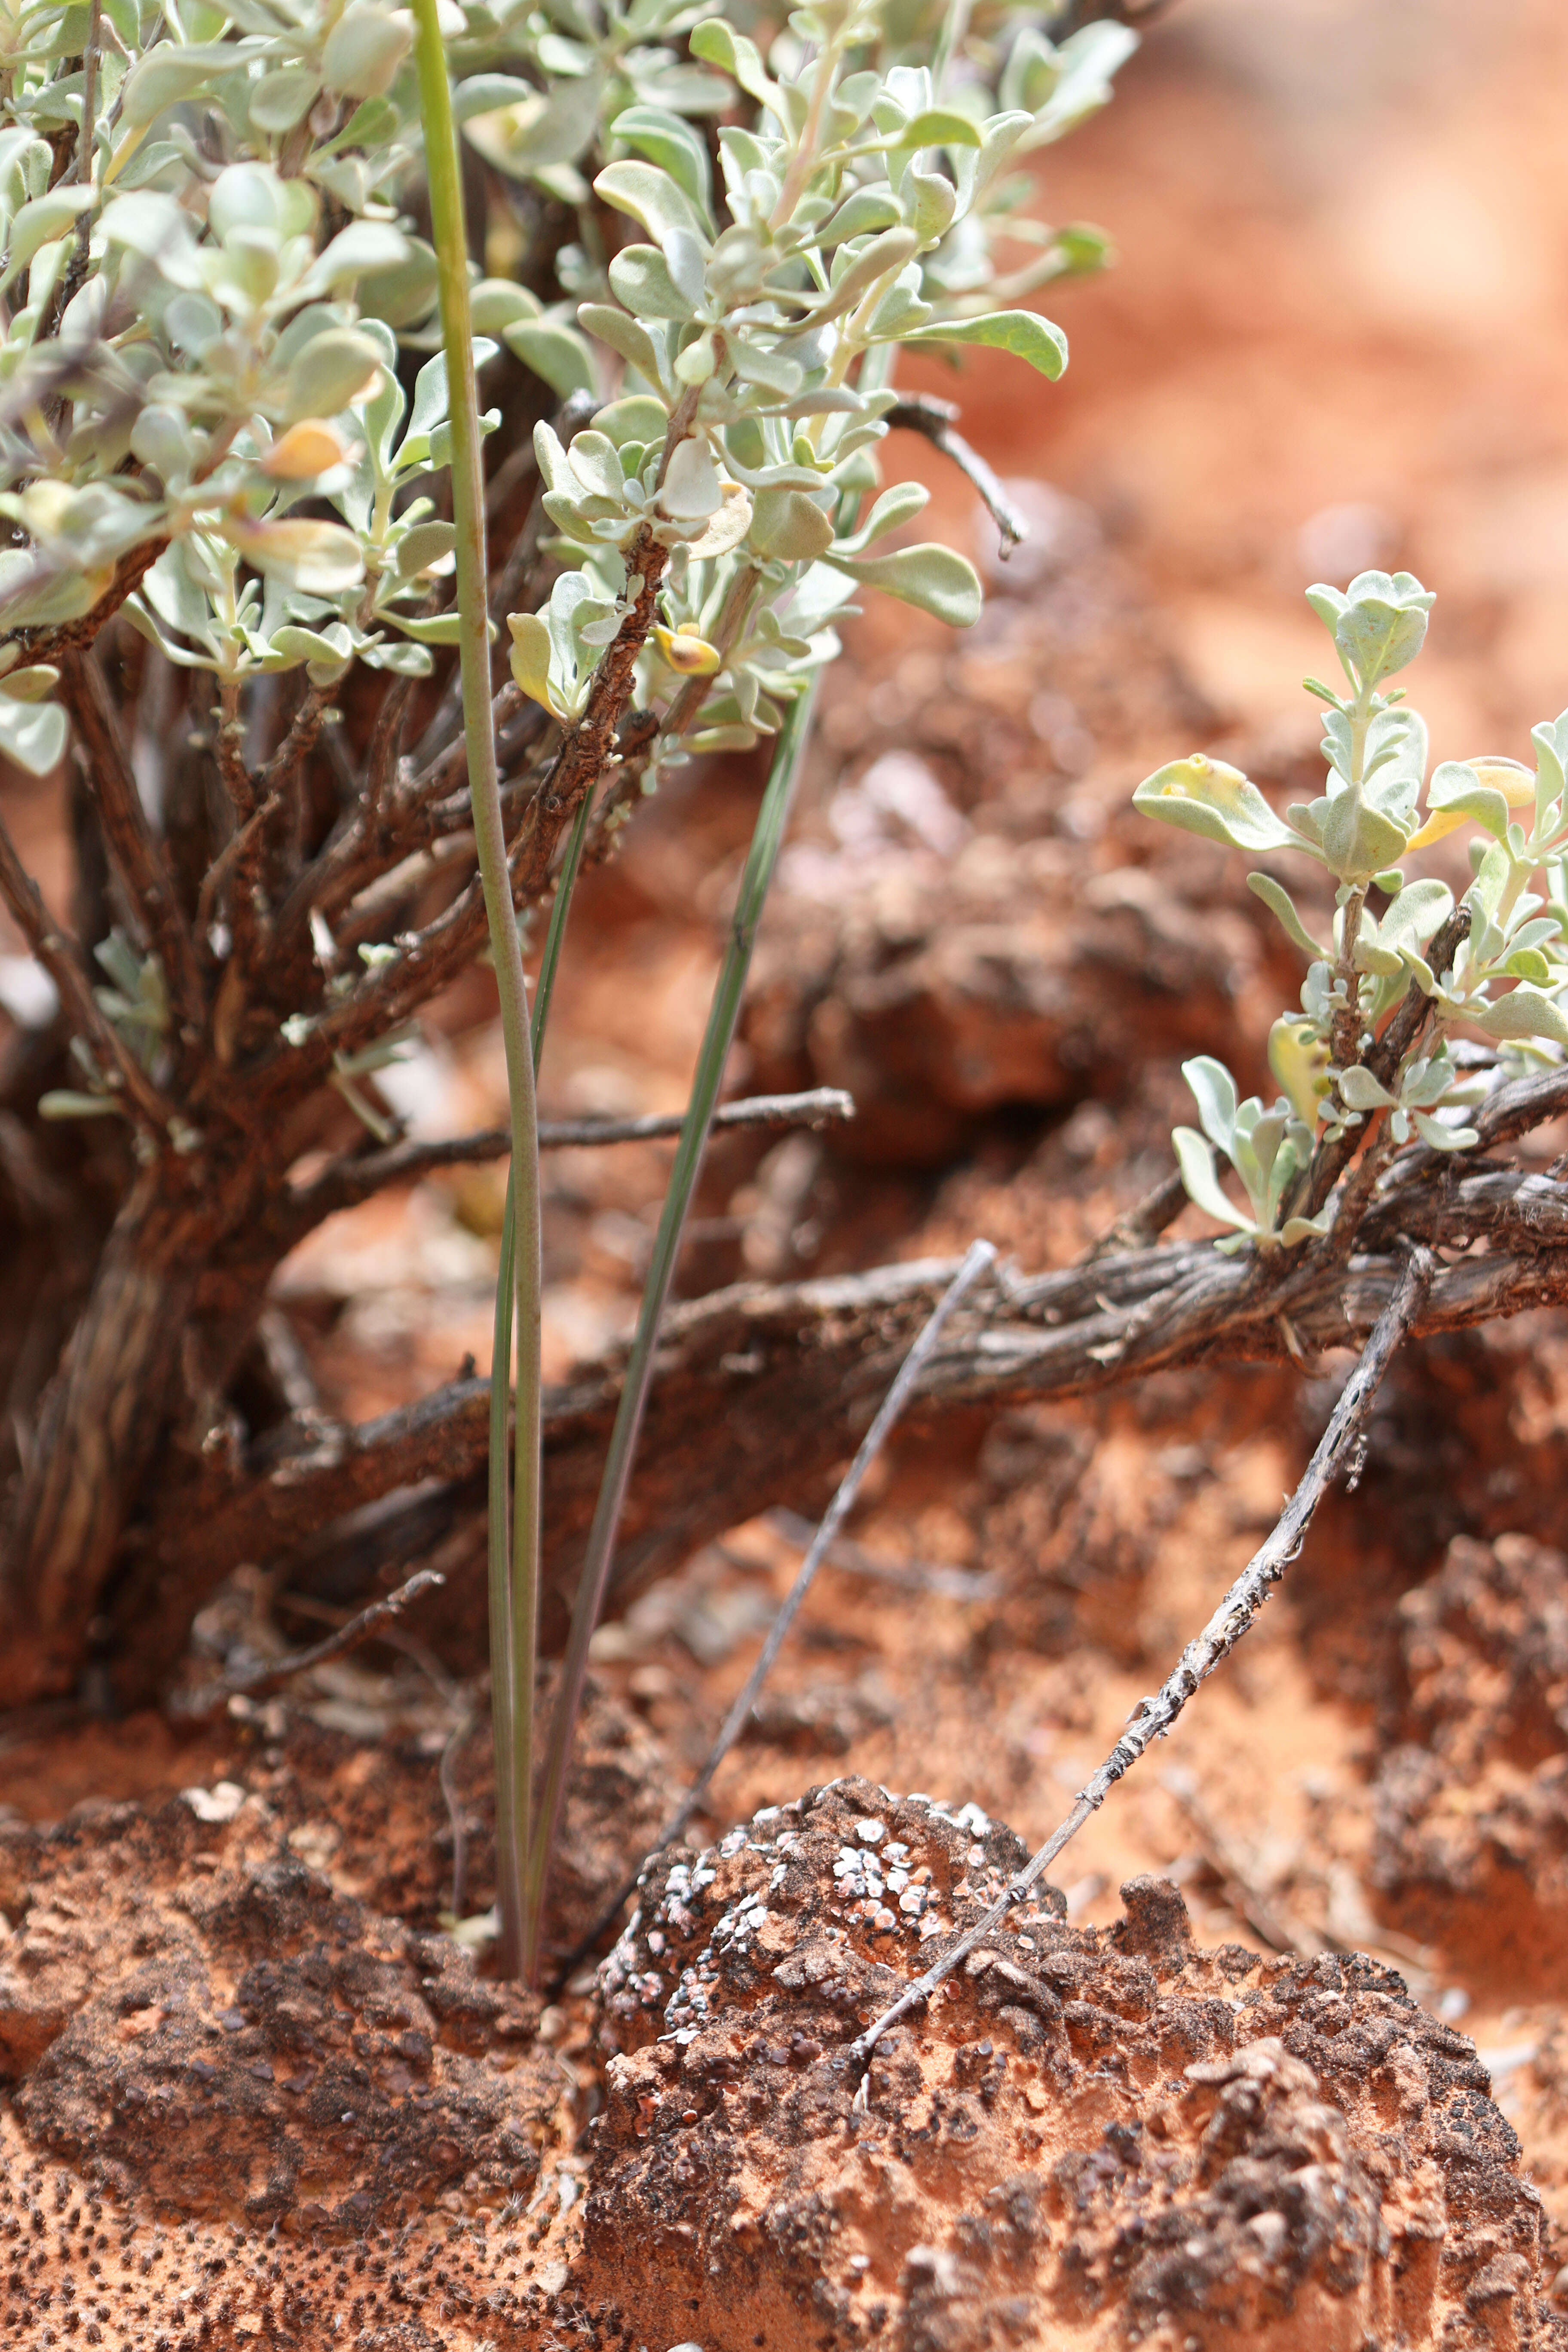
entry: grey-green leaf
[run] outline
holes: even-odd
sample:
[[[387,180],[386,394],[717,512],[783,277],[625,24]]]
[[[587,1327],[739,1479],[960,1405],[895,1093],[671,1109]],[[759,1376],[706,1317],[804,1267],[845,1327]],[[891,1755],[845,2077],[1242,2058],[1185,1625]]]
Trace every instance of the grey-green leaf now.
[[[959,343],[1002,350],[1028,362],[1053,382],[1060,377],[1068,363],[1068,349],[1066,335],[1053,322],[1032,311],[1008,310],[969,319],[944,321],[922,329],[906,340],[912,344]]]
[[[931,614],[952,627],[970,627],[978,619],[983,602],[982,587],[973,567],[959,553],[937,542],[922,543],[878,557],[852,558],[829,555],[826,559],[864,585],[877,588]]]

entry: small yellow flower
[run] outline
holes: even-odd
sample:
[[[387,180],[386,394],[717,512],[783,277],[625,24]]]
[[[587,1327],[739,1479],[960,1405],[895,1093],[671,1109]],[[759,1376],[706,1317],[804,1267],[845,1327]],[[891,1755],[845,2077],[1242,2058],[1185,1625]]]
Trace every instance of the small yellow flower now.
[[[670,630],[656,623],[653,632],[661,656],[668,667],[683,676],[706,677],[713,675],[721,667],[723,657],[719,649],[704,639],[693,634]]]

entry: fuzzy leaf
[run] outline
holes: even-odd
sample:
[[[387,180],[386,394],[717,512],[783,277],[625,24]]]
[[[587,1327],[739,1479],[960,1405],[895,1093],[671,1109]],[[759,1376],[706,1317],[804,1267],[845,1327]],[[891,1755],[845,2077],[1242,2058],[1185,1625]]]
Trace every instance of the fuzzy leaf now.
[[[611,289],[620,304],[636,318],[687,321],[698,305],[676,286],[664,254],[658,246],[637,243],[623,247],[611,261],[608,273]]]
[[[1339,648],[1353,664],[1363,681],[1370,683],[1406,667],[1419,652],[1426,636],[1429,610],[1436,600],[1412,574],[1368,571],[1354,578],[1331,625]],[[1313,597],[1334,592],[1310,591]]]
[[[1270,1068],[1300,1121],[1311,1134],[1316,1129],[1323,1099],[1321,1075],[1328,1063],[1328,1050],[1316,1034],[1310,1024],[1287,1015],[1277,1020],[1270,1028],[1268,1051]]]
[[[712,16],[695,25],[689,37],[691,55],[730,75],[749,95],[782,117],[783,108],[778,88],[767,75],[761,56],[754,44],[744,34],[737,33],[722,16]]]
[[[850,559],[827,551],[824,558],[863,585],[880,589],[931,614],[952,627],[971,627],[978,618],[984,599],[978,576],[966,559],[943,545],[928,541],[881,556]]]
[[[1247,877],[1247,887],[1272,910],[1293,942],[1313,958],[1323,958],[1327,950],[1307,930],[1289,893],[1271,876],[1255,871]]]
[[[656,242],[660,244],[670,230],[682,229],[706,245],[705,225],[693,203],[669,173],[655,164],[629,158],[609,165],[598,173],[592,185],[603,202],[637,220]]]
[[[1441,1151],[1453,1151],[1469,1149],[1479,1141],[1479,1131],[1469,1127],[1449,1127],[1422,1110],[1415,1110],[1412,1115],[1417,1130],[1429,1147]]]
[[[1229,1154],[1235,1139],[1238,1101],[1235,1082],[1227,1069],[1213,1056],[1202,1055],[1183,1064],[1183,1075],[1196,1101],[1203,1130],[1215,1145]]]
[[[501,331],[506,346],[563,401],[577,391],[594,394],[597,392],[590,348],[584,337],[560,320],[521,320]]]
[[[132,67],[120,88],[120,122],[125,131],[144,130],[167,109],[196,95],[220,72],[232,69],[237,61],[233,47],[220,43],[179,45],[165,40],[144,53]]]
[[[1286,1221],[1281,1232],[1281,1239],[1286,1245],[1292,1245],[1312,1238],[1323,1238],[1331,1229],[1333,1218],[1332,1205],[1327,1205],[1313,1217],[1292,1216]]]
[[[24,205],[11,224],[4,273],[0,277],[0,291],[8,286],[44,246],[65,235],[83,211],[89,208],[95,200],[92,187],[73,185],[56,189]]]
[[[66,749],[67,723],[64,711],[54,703],[31,703],[0,698],[0,754],[16,765],[35,775],[46,776],[58,765]]]
[[[1051,381],[1058,381],[1067,366],[1068,354],[1067,337],[1053,322],[1032,311],[1009,310],[934,324],[903,339],[912,345],[957,343],[998,349],[1026,361]]]
[[[1194,1203],[1216,1221],[1248,1233],[1253,1230],[1252,1215],[1238,1211],[1225,1194],[1215,1173],[1212,1150],[1207,1141],[1194,1129],[1183,1126],[1173,1130],[1172,1139],[1184,1185]]]
[[[801,490],[763,488],[756,493],[749,537],[757,555],[786,562],[808,562],[825,555],[834,544],[834,527],[831,516],[808,494]]]
[[[1238,770],[1200,753],[1168,764],[1139,784],[1132,803],[1140,812],[1233,846],[1262,852],[1305,845],[1276,814],[1255,786]]]
[[[289,520],[251,522],[231,514],[226,520],[226,533],[247,562],[265,575],[305,593],[331,597],[360,583],[365,570],[359,541],[342,526],[322,521]]]
[[[578,306],[577,319],[584,331],[609,346],[639,372],[648,383],[657,385],[661,380],[661,370],[656,347],[647,329],[626,313],[608,304],[586,302]]]
[[[1395,1097],[1388,1093],[1369,1069],[1358,1065],[1344,1070],[1337,1080],[1338,1089],[1342,1099],[1349,1108],[1363,1113],[1378,1108],[1395,1107]]]
[[[710,173],[708,149],[699,133],[679,116],[659,107],[638,104],[622,110],[611,126],[611,137],[631,146],[669,173],[691,202],[706,213],[710,194]]]
[[[747,536],[752,519],[752,503],[747,491],[738,484],[725,483],[722,489],[722,502],[700,535],[689,542],[689,553],[693,560],[709,560],[729,552]]]
[[[330,327],[310,339],[293,360],[286,380],[283,412],[289,423],[306,418],[331,418],[366,391],[384,364],[380,346],[361,330]]]
[[[1507,994],[1487,1004],[1466,1004],[1462,1017],[1496,1040],[1543,1037],[1568,1048],[1568,1020],[1558,1002],[1527,983],[1521,983]]]
[[[930,108],[915,115],[896,133],[896,143],[900,148],[919,149],[942,146],[979,149],[983,133],[972,118],[951,108]]]
[[[524,694],[551,711],[554,709],[550,692],[552,635],[544,620],[538,614],[509,615],[507,625],[512,639],[510,667],[513,679]]]
[[[840,552],[856,556],[879,538],[899,528],[922,512],[930,499],[930,492],[921,484],[903,481],[891,487],[878,498],[867,520],[851,538],[839,541]]]

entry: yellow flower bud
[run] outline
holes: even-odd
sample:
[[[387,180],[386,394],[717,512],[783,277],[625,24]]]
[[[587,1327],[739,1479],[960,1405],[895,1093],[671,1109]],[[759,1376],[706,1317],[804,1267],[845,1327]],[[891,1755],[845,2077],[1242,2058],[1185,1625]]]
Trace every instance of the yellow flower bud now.
[[[663,658],[668,667],[683,676],[706,677],[714,675],[721,666],[723,657],[719,649],[704,639],[693,634],[673,631],[657,623],[653,633]]]
[[[272,478],[289,481],[311,479],[343,462],[349,455],[349,446],[332,425],[319,418],[307,418],[296,423],[275,440],[261,464],[261,471]]]

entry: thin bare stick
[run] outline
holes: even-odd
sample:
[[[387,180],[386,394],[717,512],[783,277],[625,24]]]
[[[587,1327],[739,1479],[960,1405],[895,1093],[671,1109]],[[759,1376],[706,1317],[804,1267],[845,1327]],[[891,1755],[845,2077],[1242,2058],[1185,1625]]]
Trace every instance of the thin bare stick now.
[[[182,1719],[196,1720],[221,1710],[231,1697],[269,1694],[297,1675],[349,1654],[401,1617],[414,1601],[445,1584],[445,1575],[437,1570],[420,1570],[392,1593],[374,1602],[316,1643],[202,1687],[174,1709]]]
[[[988,1241],[974,1241],[909,1350],[816,1532],[790,1590],[697,1778],[654,1842],[566,1963],[563,1975],[568,1975],[611,1922],[634,1888],[646,1863],[679,1838],[706,1798],[717,1772],[742,1730],[824,1560],[827,1558],[869,1472],[902,1413],[949,1318],[978,1279],[996,1263],[996,1250]]]
[[[1014,547],[1028,537],[1028,524],[991,467],[953,427],[962,411],[953,404],[927,394],[905,394],[885,414],[888,426],[916,431],[958,467],[973,487],[1000,533],[1000,557],[1005,562]]]
[[[1415,1246],[1408,1254],[1402,1274],[1293,1496],[1269,1537],[1237,1579],[1200,1634],[1190,1643],[1158,1694],[1145,1699],[1107,1758],[1085,1786],[1068,1816],[979,1922],[961,1937],[850,2044],[847,2056],[862,2066],[890,2025],[929,2000],[981,1944],[994,1935],[1012,1908],[1028,1894],[1155,1738],[1167,1736],[1193,1696],[1237,1645],[1303,1542],[1318,1505],[1363,1433],[1388,1364],[1424,1302],[1436,1265],[1427,1250]],[[865,2108],[869,2077],[865,2074],[856,2095],[856,2105]]]
[[[262,796],[287,790],[315,743],[334,699],[334,690],[311,687],[302,699],[275,752],[258,772],[254,781],[257,793]]]
[[[81,117],[71,178],[76,184],[89,184],[92,182],[102,26],[101,0],[92,0],[87,40],[82,56]],[[71,257],[53,305],[48,334],[58,334],[59,320],[85,280],[89,263],[89,249],[91,229],[91,206],[79,215]]]
[[[312,1212],[314,1220],[366,1198],[391,1183],[411,1180],[447,1167],[487,1162],[506,1156],[510,1148],[510,1129],[497,1128],[455,1139],[428,1141],[413,1139],[327,1166],[302,1194],[300,1208]],[[779,1127],[821,1129],[856,1117],[854,1098],[841,1089],[822,1087],[799,1094],[742,1098],[715,1111],[714,1127],[731,1129]],[[685,1113],[651,1115],[618,1120],[589,1118],[540,1123],[540,1149],[584,1148],[674,1139],[682,1131]]]

